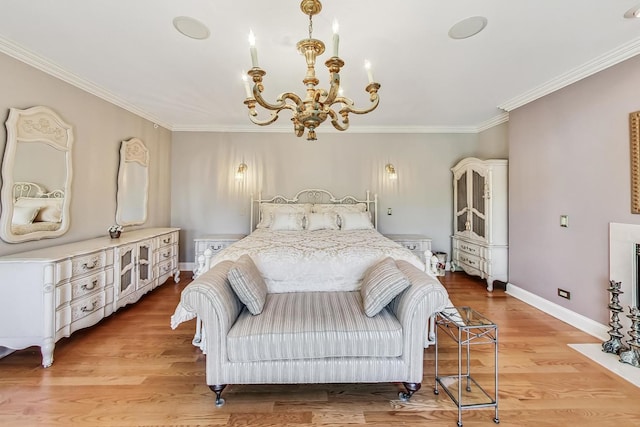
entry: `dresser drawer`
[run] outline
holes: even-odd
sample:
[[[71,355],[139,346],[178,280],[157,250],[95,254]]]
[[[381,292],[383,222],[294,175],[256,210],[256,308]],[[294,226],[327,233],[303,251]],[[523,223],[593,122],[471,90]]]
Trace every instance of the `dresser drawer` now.
[[[162,262],[172,258],[176,256],[177,254],[177,246],[175,245],[170,245],[172,246],[167,246],[160,248],[159,249],[156,253],[157,253],[157,262]]]
[[[108,265],[108,259],[106,251],[102,251],[79,257],[74,257],[71,261],[71,271],[72,277],[80,276],[86,274],[98,271]]]
[[[169,260],[161,262],[158,266],[158,283],[164,283],[172,275],[175,270],[176,263],[176,259],[174,258]]]
[[[464,252],[460,251],[457,257],[459,265],[465,265],[482,272],[482,267],[483,263],[480,257],[468,254]]]
[[[173,232],[163,235],[159,236],[157,239],[157,243],[156,247],[159,248],[163,248],[167,246],[173,245],[178,243],[179,237],[179,236],[178,232]]]
[[[466,242],[462,241],[458,241],[458,248],[460,251],[470,255],[481,257],[483,255],[482,253],[482,249],[480,246]]]

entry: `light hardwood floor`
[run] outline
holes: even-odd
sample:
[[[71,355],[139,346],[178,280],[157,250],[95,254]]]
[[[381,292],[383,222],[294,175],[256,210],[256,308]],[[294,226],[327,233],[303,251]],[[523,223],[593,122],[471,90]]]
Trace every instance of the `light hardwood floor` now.
[[[290,426],[456,426],[457,410],[445,393],[433,394],[433,348],[425,349],[425,374],[422,388],[407,405],[394,403],[401,384],[365,384],[229,386],[223,394],[228,403],[222,408],[214,407],[214,395],[205,384],[203,354],[191,344],[194,325],[193,320],[171,331],[168,320],[188,279],[178,284],[169,281],[133,306],[122,309],[99,324],[57,342],[53,367],[41,368],[39,349],[33,348],[19,351],[0,360],[0,426],[141,426],[145,425]],[[498,290],[488,294],[483,282],[460,273],[449,273],[442,279],[455,305],[470,305],[499,325],[499,392],[500,426],[640,426],[640,390],[568,347],[569,343],[598,342],[594,338],[523,303]],[[491,368],[486,362],[487,351],[472,349],[472,374],[481,384],[492,379]],[[492,426],[493,409],[463,411],[464,426]],[[440,339],[443,366],[455,366],[456,350],[452,341]]]

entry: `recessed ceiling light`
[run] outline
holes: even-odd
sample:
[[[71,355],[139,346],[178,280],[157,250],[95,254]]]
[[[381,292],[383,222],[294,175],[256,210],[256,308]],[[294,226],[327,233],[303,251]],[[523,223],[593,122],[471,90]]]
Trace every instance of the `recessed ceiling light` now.
[[[201,40],[209,37],[210,32],[206,25],[199,21],[193,18],[184,16],[180,16],[173,19],[173,25],[179,32],[188,37]]]
[[[627,11],[624,15],[625,18],[633,19],[640,18],[640,5],[636,5]]]
[[[473,16],[465,19],[453,25],[449,31],[449,36],[454,39],[463,39],[471,37],[477,34],[483,30],[486,26],[488,21],[486,17],[478,16]]]

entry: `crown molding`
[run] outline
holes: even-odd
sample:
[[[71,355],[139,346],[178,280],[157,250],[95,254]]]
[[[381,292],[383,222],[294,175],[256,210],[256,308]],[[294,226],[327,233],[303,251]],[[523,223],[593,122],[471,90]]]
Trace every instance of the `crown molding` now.
[[[152,122],[171,131],[171,125],[164,123],[158,118],[128,102],[120,97],[108,91],[96,84],[64,69],[60,66],[49,60],[21,46],[6,38],[0,36],[0,52],[12,57],[35,68],[61,80],[126,110],[136,115]]]
[[[373,127],[364,126],[360,127],[350,127],[347,131],[348,133],[367,134],[426,134],[459,133],[477,133],[484,129],[474,126],[381,126]],[[292,127],[272,126],[260,127],[262,126],[234,126],[212,125],[173,125],[172,131],[189,132],[218,132],[241,133],[293,133]],[[317,131],[328,133],[339,133],[341,132],[329,126],[327,126]],[[501,114],[500,121],[486,128],[491,127],[504,122]],[[496,118],[484,123],[493,122]],[[508,113],[504,113],[508,117]]]
[[[532,89],[501,104],[497,107],[508,112],[551,93],[563,88],[580,80],[619,63],[640,53],[640,38],[637,38],[584,64],[548,81],[537,87]]]
[[[509,112],[504,112],[490,119],[479,124],[476,129],[478,133],[479,133],[509,121]]]

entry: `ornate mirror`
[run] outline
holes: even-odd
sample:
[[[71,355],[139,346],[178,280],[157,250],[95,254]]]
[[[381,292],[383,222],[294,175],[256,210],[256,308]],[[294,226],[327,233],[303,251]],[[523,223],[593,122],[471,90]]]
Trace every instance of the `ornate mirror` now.
[[[123,226],[143,224],[146,220],[147,216],[148,192],[149,181],[148,174],[148,166],[149,158],[148,151],[143,142],[138,138],[131,138],[130,140],[122,141],[120,152],[120,160],[118,176],[117,202],[116,223]]]
[[[2,188],[1,192],[2,210],[0,214],[0,237],[7,242],[12,243],[58,237],[67,232],[70,224],[70,189],[72,177],[72,146],[74,137],[72,127],[51,109],[42,106],[38,106],[23,110],[11,108],[6,122],[7,138],[2,167]]]

